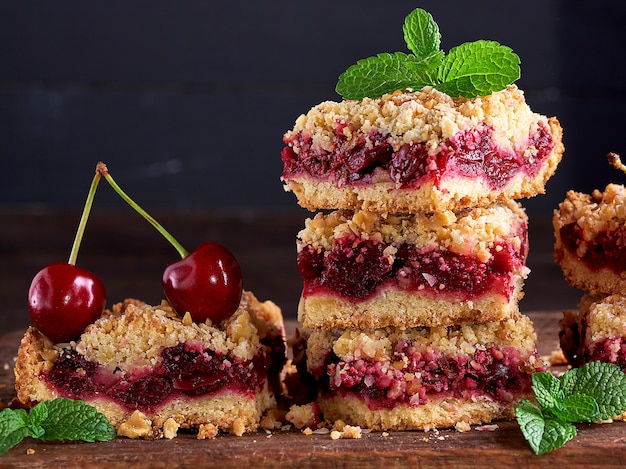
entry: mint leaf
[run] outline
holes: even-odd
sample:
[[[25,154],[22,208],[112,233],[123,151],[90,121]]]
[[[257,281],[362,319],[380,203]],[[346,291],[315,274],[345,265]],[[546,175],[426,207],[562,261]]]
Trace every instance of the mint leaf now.
[[[416,9],[407,16],[403,27],[404,37],[406,43],[408,47],[413,53],[418,62],[432,68],[439,66],[442,60],[444,55],[440,48],[441,37],[438,26],[431,15],[422,9]]]
[[[516,418],[523,434],[533,450],[537,454],[543,454],[559,448],[574,437],[577,432],[576,427],[566,422],[563,422],[557,419],[545,418],[540,408],[531,403],[530,401],[524,400],[519,403],[516,407]]]
[[[367,96],[379,96],[399,89],[416,88],[421,88],[432,82],[431,72],[424,64],[419,62],[414,56],[398,52],[393,54],[385,53],[365,59],[360,60],[354,65],[348,68],[340,77],[335,90],[346,99],[361,99]]]
[[[14,410],[6,408],[0,412],[0,455],[4,454],[11,448],[21,442],[23,438],[28,435],[28,428],[26,424],[27,414],[23,409]]]
[[[583,394],[591,396],[596,400],[598,407],[598,413],[593,420],[605,420],[618,415],[626,410],[626,374],[622,372],[618,366],[613,364],[595,361],[585,364],[582,368],[568,370],[561,378],[561,389],[565,396]]]
[[[520,59],[511,49],[494,41],[476,41],[462,44],[450,50],[438,72],[438,79],[439,83],[435,85],[437,89],[451,96],[463,96],[469,98],[491,94],[495,90],[502,90],[509,84],[520,78]]]
[[[44,402],[47,408],[48,414],[46,419],[41,425],[46,432],[40,439],[45,440],[80,440],[89,442],[100,441],[107,441],[115,438],[116,434],[115,430],[106,417],[91,406],[82,401],[60,398]]]
[[[560,391],[560,381],[550,373],[546,372],[537,372],[532,375],[532,388],[539,404],[544,408],[551,408],[556,406]]]
[[[335,90],[345,99],[362,99],[366,97],[374,98],[397,90],[420,89],[426,86],[432,86],[453,97],[465,96],[469,98],[487,95],[504,89],[520,77],[520,58],[509,48],[501,45],[494,41],[481,41],[469,42],[451,49],[447,56],[440,50],[441,38],[438,26],[430,14],[419,8],[412,11],[405,19],[403,27],[404,39],[411,53],[382,53],[375,56],[360,60],[340,75]]]
[[[571,423],[605,420],[618,415],[626,410],[626,376],[617,365],[596,361],[586,364],[582,368],[568,370],[558,379],[548,373],[534,373],[532,379],[533,383],[532,387],[538,402],[543,408],[540,408],[528,401],[522,401],[516,407],[516,417],[522,432],[535,452],[541,454],[560,447],[576,435],[576,429]]]
[[[45,432],[44,428],[40,424],[46,419],[48,415],[48,411],[46,406],[44,403],[40,403],[33,407],[26,418],[26,423],[28,430],[28,436],[35,438],[41,438]]]
[[[572,423],[577,422],[592,422],[597,420],[598,410],[598,405],[594,397],[582,394],[577,394],[561,398],[555,407],[547,408],[544,407],[544,413],[548,413],[553,416],[563,421]]]

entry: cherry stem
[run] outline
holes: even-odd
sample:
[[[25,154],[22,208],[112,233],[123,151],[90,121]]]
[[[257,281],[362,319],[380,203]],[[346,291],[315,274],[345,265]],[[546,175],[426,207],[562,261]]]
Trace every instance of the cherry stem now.
[[[96,171],[89,190],[88,194],[79,223],[78,227],[69,257],[68,264],[75,265],[77,259],[78,253],[87,222],[100,178],[100,173]]]
[[[96,167],[96,170],[98,174],[102,175],[109,184],[121,198],[135,210],[166,238],[177,251],[182,258],[187,257],[189,253],[171,234],[150,215],[125,193],[117,184],[109,173],[107,167],[103,162],[99,162]]]
[[[606,155],[608,161],[610,165],[617,169],[622,171],[622,172],[626,173],[626,167],[622,162],[620,157],[618,153],[611,152]]]

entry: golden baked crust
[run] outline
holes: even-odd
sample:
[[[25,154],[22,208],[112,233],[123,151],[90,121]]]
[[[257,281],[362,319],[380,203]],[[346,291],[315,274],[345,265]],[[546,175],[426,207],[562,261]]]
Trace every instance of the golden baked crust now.
[[[357,302],[347,301],[335,295],[318,294],[310,297],[301,297],[298,306],[298,319],[304,327],[325,329],[342,328],[360,328],[364,329],[379,328],[390,326],[394,327],[445,326],[466,323],[480,323],[503,320],[519,314],[518,302],[522,295],[523,277],[517,275],[514,279],[515,288],[508,297],[496,294],[486,294],[472,299],[446,298],[435,298],[409,293],[399,290],[387,290],[381,295]]]
[[[441,150],[447,141],[459,132],[483,126],[494,129],[492,142],[505,152],[516,152],[525,147],[531,134],[541,125],[548,129],[554,144],[549,156],[532,178],[524,173],[515,174],[501,189],[492,189],[482,181],[459,177],[443,178],[438,184],[428,181],[418,187],[404,188],[391,180],[386,172],[381,171],[373,175],[374,184],[341,184],[300,175],[284,177],[285,189],[294,192],[300,205],[312,211],[319,209],[343,209],[388,212],[429,212],[487,205],[495,202],[532,196],[545,192],[545,183],[554,173],[563,153],[562,129],[556,117],[548,118],[532,112],[525,102],[523,92],[512,84],[506,89],[486,97],[454,99],[430,87],[411,93],[392,93],[376,99],[365,98],[361,101],[322,102],[298,118],[293,129],[285,134],[284,141],[291,142],[298,133],[304,134],[314,150],[332,151],[337,133],[347,140],[347,145],[363,137],[368,141],[370,131],[377,131],[386,136],[385,140],[396,152],[405,144],[422,144],[433,154]],[[532,158],[536,149],[532,146],[525,150],[528,159]],[[301,149],[295,143],[292,150],[297,154]]]
[[[298,318],[306,328],[358,328],[442,326],[467,322],[485,322],[506,319],[518,312],[518,302],[522,295],[522,287],[529,270],[524,264],[527,248],[526,230],[527,220],[526,214],[518,203],[509,201],[501,205],[435,213],[393,214],[358,211],[337,211],[327,214],[320,213],[305,222],[305,229],[298,234],[298,252],[307,249],[330,251],[344,235],[353,235],[362,239],[379,241],[387,245],[383,252],[392,264],[398,247],[405,243],[420,249],[436,249],[474,258],[483,263],[491,261],[496,244],[505,244],[523,256],[518,265],[513,265],[507,275],[512,289],[504,295],[502,291],[488,291],[474,295],[439,288],[435,293],[417,289],[405,291],[400,288],[381,286],[371,297],[355,300],[343,297],[325,289],[312,293],[303,293],[299,303]]]
[[[398,351],[406,344],[410,344],[410,349],[424,357],[434,354],[444,354],[453,357],[461,356],[474,357],[477,352],[491,350],[515,350],[519,357],[518,369],[528,380],[527,390],[514,392],[508,389],[500,389],[502,399],[497,399],[480,394],[463,397],[435,394],[418,404],[400,403],[392,407],[371,409],[362,398],[350,393],[321,391],[317,400],[326,420],[342,419],[347,423],[378,430],[413,430],[452,427],[458,423],[479,424],[513,417],[515,405],[521,400],[531,398],[530,377],[533,372],[544,369],[545,365],[536,353],[536,336],[531,320],[523,314],[505,321],[481,324],[467,324],[463,326],[403,329],[397,328],[387,328],[372,330],[304,330],[307,340],[307,369],[315,376],[326,369],[328,356],[336,356],[338,360],[359,368],[361,361],[373,360],[377,365],[372,368],[393,377],[404,376],[406,383],[396,386],[390,385],[389,390],[412,386],[416,389],[421,388],[419,372],[411,372],[411,359]],[[345,370],[337,366],[330,379],[336,381]],[[440,374],[444,380],[446,372]]]
[[[218,327],[209,324],[185,324],[186,320],[178,317],[166,302],[154,307],[131,301],[110,310],[86,329],[78,341],[67,344],[53,344],[34,327],[29,328],[21,341],[15,366],[16,388],[18,400],[25,405],[32,405],[40,401],[61,397],[40,378],[41,374],[51,370],[57,357],[66,350],[73,350],[103,367],[117,373],[130,373],[134,370],[157,365],[161,349],[184,343],[202,344],[205,349],[219,350],[232,359],[251,360],[257,353],[271,353],[261,341],[265,338],[284,338],[284,329],[280,309],[270,301],[260,303],[251,292],[244,292],[240,306],[233,316]],[[228,390],[207,396],[169,400],[153,412],[143,412],[141,418],[148,422],[151,430],[138,436],[144,438],[155,438],[163,436],[164,427],[197,428],[202,425],[211,424],[221,430],[238,434],[242,431],[253,431],[257,429],[263,413],[276,405],[277,377],[268,376],[261,388],[252,396]],[[130,419],[134,412],[105,397],[96,396],[84,399],[105,415],[117,429]]]
[[[591,292],[610,294],[623,294],[626,290],[626,266],[620,273],[608,268],[592,269],[582,260],[587,251],[594,248],[594,244],[600,235],[607,232],[615,232],[626,227],[626,188],[622,185],[608,184],[603,192],[596,190],[591,194],[586,194],[573,191],[568,191],[566,198],[555,211],[553,217],[553,223],[555,236],[554,257],[561,267],[568,282],[575,288]],[[560,229],[574,223],[581,230],[577,240],[577,247],[575,253],[566,247]]]

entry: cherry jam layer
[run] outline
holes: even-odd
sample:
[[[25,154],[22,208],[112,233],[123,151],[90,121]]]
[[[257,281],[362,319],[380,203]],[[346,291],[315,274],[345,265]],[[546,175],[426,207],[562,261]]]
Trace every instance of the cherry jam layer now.
[[[626,227],[622,225],[614,230],[598,233],[590,243],[585,241],[586,249],[581,258],[577,253],[579,245],[583,238],[582,228],[575,222],[560,227],[560,236],[563,244],[571,253],[576,255],[588,268],[595,271],[603,268],[607,268],[619,275],[626,269]]]
[[[518,235],[522,241],[518,249],[504,242],[497,242],[491,249],[491,260],[483,262],[474,257],[434,248],[420,248],[406,243],[393,246],[398,249],[392,262],[384,250],[389,246],[382,242],[350,235],[337,239],[334,247],[328,252],[307,246],[300,250],[297,257],[298,267],[304,283],[303,296],[311,296],[321,292],[331,292],[340,296],[356,300],[363,300],[373,296],[380,286],[395,288],[410,292],[421,292],[434,295],[450,294],[467,299],[489,292],[508,297],[514,289],[511,279],[511,272],[520,269],[523,265],[527,249],[527,235],[525,227],[521,227]]]
[[[363,136],[355,144],[349,143],[343,133],[343,126],[337,125],[334,148],[330,151],[313,147],[311,137],[300,132],[284,140],[286,145],[281,154],[284,167],[282,176],[286,181],[298,176],[304,176],[333,181],[339,185],[350,184],[367,184],[372,182],[372,174],[379,168],[385,171],[393,182],[404,188],[416,187],[431,179],[437,188],[446,174],[485,181],[491,189],[501,189],[512,177],[521,172],[531,178],[535,177],[554,147],[554,142],[548,126],[540,122],[536,131],[529,138],[525,149],[517,151],[500,149],[493,140],[494,129],[490,126],[459,132],[445,142],[437,154],[430,154],[424,143],[404,144],[395,152],[387,140],[387,136],[373,129],[367,137]],[[532,157],[527,156],[527,149],[532,149]],[[294,147],[300,148],[298,154],[293,151]]]
[[[505,404],[511,402],[520,395],[528,394],[531,390],[531,374],[520,358],[519,350],[509,347],[500,348],[494,345],[483,350],[477,350],[471,355],[449,355],[432,351],[418,352],[413,344],[409,342],[398,346],[394,356],[390,362],[361,359],[350,361],[339,360],[332,352],[324,369],[312,371],[320,381],[320,389],[324,395],[353,395],[364,401],[370,410],[392,409],[398,405],[417,406],[427,404],[430,400],[450,397],[464,400],[483,397]]]
[[[52,369],[40,377],[61,396],[75,399],[106,398],[131,411],[153,412],[169,401],[176,398],[203,397],[210,396],[228,390],[247,396],[253,396],[259,390],[274,367],[270,354],[257,355],[252,361],[243,361],[229,358],[217,352],[183,344],[162,349],[160,365],[148,370],[144,369],[127,375],[117,370],[112,372],[72,350],[63,351],[55,362]]]

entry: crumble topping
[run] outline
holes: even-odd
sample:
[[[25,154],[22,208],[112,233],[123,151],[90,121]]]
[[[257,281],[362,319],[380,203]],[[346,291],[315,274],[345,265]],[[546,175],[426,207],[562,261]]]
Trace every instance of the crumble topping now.
[[[162,349],[184,343],[199,344],[243,360],[252,360],[261,348],[260,339],[267,334],[270,329],[275,326],[256,315],[257,311],[263,310],[266,305],[257,301],[248,292],[244,292],[240,306],[235,314],[218,327],[212,325],[209,320],[205,323],[186,325],[184,319],[179,318],[166,301],[157,307],[130,301],[122,305],[117,305],[85,330],[79,341],[75,343],[75,349],[89,360],[99,363],[111,369],[118,368],[123,371],[132,371],[126,368],[151,367],[157,365]]]
[[[596,189],[592,194],[587,194],[568,190],[565,200],[559,206],[559,210],[555,212],[554,220],[556,227],[576,222],[581,229],[582,241],[591,241],[600,233],[606,231],[612,231],[626,223],[626,189],[623,185],[613,184],[608,184],[603,192]]]
[[[626,316],[624,313],[626,310],[626,297],[618,294],[609,295],[595,294],[596,295],[587,294],[581,299],[580,310],[580,316],[584,318],[587,342],[597,342],[608,337],[626,337]]]
[[[526,137],[541,120],[547,123],[546,118],[532,112],[526,103],[523,92],[513,84],[504,90],[485,97],[455,99],[429,86],[414,92],[395,92],[375,99],[366,98],[361,101],[348,100],[340,102],[326,101],[312,108],[307,114],[299,116],[292,131],[285,133],[285,141],[299,132],[311,137],[313,146],[328,151],[332,150],[335,134],[341,134],[350,141],[375,129],[388,136],[388,142],[396,152],[405,143],[425,143],[430,153],[435,153],[445,141],[455,135],[458,131],[477,126],[481,122],[495,129],[494,139],[500,147],[511,151],[520,150],[517,146],[526,142]],[[297,154],[299,148],[293,147]]]
[[[505,204],[474,208],[455,212],[449,211],[413,214],[398,214],[340,210],[329,214],[317,213],[314,218],[305,220],[305,228],[298,235],[299,248],[305,245],[331,250],[334,240],[348,234],[354,234],[364,239],[370,239],[390,244],[406,243],[424,247],[434,245],[442,247],[456,253],[475,256],[485,263],[492,257],[490,250],[498,239],[504,239],[517,250],[525,241],[519,238],[519,227],[526,227],[527,217],[524,211],[518,203],[510,201]],[[389,245],[387,254],[392,258],[394,248]]]
[[[323,361],[330,351],[347,361],[365,358],[379,360],[393,356],[395,344],[411,342],[418,348],[433,349],[445,354],[472,354],[478,349],[485,349],[490,343],[502,347],[512,347],[526,354],[535,352],[536,336],[532,322],[527,316],[520,316],[503,321],[478,324],[470,323],[461,325],[444,327],[425,327],[404,329],[391,327],[365,330],[350,329],[346,330],[308,330],[307,354],[310,370],[323,365]]]

